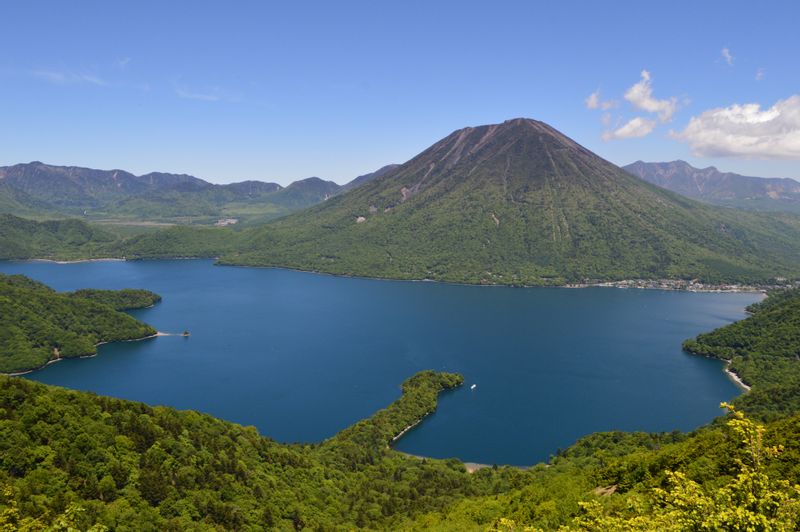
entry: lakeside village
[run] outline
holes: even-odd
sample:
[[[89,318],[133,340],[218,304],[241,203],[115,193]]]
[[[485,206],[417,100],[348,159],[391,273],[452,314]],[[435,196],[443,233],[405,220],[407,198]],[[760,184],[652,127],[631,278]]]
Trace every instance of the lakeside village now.
[[[631,288],[669,290],[679,290],[699,292],[765,292],[776,289],[784,289],[800,287],[800,280],[790,281],[784,278],[775,278],[771,284],[722,284],[704,283],[697,280],[665,279],[654,280],[640,279],[622,280],[618,281],[573,283],[565,285],[565,287],[572,288],[599,287]]]

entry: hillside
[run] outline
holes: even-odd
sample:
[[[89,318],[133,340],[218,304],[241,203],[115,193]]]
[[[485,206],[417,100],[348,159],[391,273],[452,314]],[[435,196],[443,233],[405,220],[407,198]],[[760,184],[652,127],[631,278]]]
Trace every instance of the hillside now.
[[[140,308],[152,305],[161,299],[155,294],[141,290],[110,291],[100,290],[79,291],[72,293],[57,293],[48,287],[22,276],[0,275],[0,373],[11,373],[31,370],[57,359],[92,355],[96,353],[96,344],[103,342],[137,339],[156,334],[157,330],[119,311],[123,309]]]
[[[649,163],[638,161],[622,168],[626,171],[651,183],[686,196],[715,204],[752,210],[800,212],[800,182],[786,178],[766,178],[746,176],[730,172],[722,172],[713,167],[698,169],[683,161],[678,160],[673,162]]]
[[[41,222],[21,218],[7,214],[0,214],[0,260],[42,258],[75,259],[110,257],[109,253],[104,253],[103,249],[117,241],[117,236],[108,231],[78,219],[54,220]]]
[[[401,398],[376,414],[315,445],[285,445],[261,436],[255,430],[191,411],[182,411],[66,390],[17,378],[0,378],[0,529],[46,530],[52,525],[84,530],[97,523],[116,530],[260,530],[264,529],[517,530],[529,525],[544,530],[745,530],[753,522],[763,525],[758,530],[793,529],[800,518],[800,491],[790,486],[800,483],[800,417],[795,410],[771,412],[769,425],[759,427],[737,411],[691,434],[599,433],[585,437],[544,463],[526,470],[487,467],[470,474],[459,460],[421,459],[393,451],[389,445],[394,436],[435,409],[438,393],[463,384],[459,375],[425,371],[403,382]],[[758,349],[781,350],[781,340],[768,332],[781,318],[777,314],[746,326],[751,333],[764,338]],[[794,303],[797,293],[771,295],[753,316]],[[736,400],[745,407],[768,412],[775,403],[753,392]],[[18,276],[11,283],[23,289],[44,289]]]
[[[80,216],[89,220],[150,221],[210,224],[221,218],[237,218],[244,222],[263,222],[318,203],[338,192],[341,187],[332,181],[326,181],[315,177],[297,181],[286,187],[273,183],[250,181],[221,185],[213,184],[190,175],[155,172],[139,176],[122,170],[99,170],[87,168],[49,165],[39,162],[0,167],[0,212],[20,216],[43,218],[55,218],[67,216]]]
[[[198,257],[207,258],[235,252],[247,245],[243,236],[249,234],[236,227],[221,227],[173,226],[164,228],[152,227],[127,227],[123,225],[88,223],[80,219],[37,221],[0,213],[0,260],[48,259],[53,260],[73,260],[115,258],[128,258],[132,259],[153,258]]]
[[[746,213],[708,206],[646,183],[595,155],[546,124],[528,119],[514,119],[503,123],[458,130],[404,164],[350,192],[250,232],[248,247],[223,257],[223,263],[279,266],[341,274],[408,279],[430,279],[474,283],[525,284],[561,284],[568,281],[637,278],[698,278],[712,282],[731,280],[763,281],[776,276],[794,277],[800,274],[800,219],[792,216]]]

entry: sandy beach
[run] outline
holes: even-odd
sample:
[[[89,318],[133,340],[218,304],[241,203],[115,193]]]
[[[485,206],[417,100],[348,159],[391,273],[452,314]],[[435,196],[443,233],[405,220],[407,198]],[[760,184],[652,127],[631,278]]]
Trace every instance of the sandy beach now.
[[[729,378],[736,384],[745,391],[750,391],[751,387],[745,384],[737,374],[730,369],[731,363],[728,361],[726,364],[724,371]]]

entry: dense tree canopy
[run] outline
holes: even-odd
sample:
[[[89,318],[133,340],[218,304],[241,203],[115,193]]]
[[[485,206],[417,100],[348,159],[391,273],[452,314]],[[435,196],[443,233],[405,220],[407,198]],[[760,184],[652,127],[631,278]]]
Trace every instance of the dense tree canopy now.
[[[55,359],[92,355],[96,353],[96,344],[103,342],[137,339],[156,334],[157,330],[118,310],[150,306],[161,299],[158,295],[142,290],[105,291],[101,290],[83,290],[71,293],[60,294],[46,286],[22,276],[0,275],[0,373],[10,373],[24,371],[39,367]]]
[[[81,289],[70,293],[70,297],[94,301],[111,307],[116,310],[121,311],[145,308],[152,306],[161,301],[161,296],[147,290],[137,289],[105,290],[91,289]]]
[[[319,445],[283,445],[261,436],[251,427],[243,427],[194,412],[184,412],[66,390],[15,378],[0,378],[0,483],[10,487],[5,507],[15,506],[17,523],[49,523],[71,509],[79,529],[98,522],[116,530],[318,528],[386,527],[416,513],[439,509],[465,496],[491,493],[520,484],[525,473],[507,468],[471,476],[459,461],[415,459],[389,449],[389,442],[397,434],[435,408],[437,392],[463,382],[458,375],[424,372],[403,383],[403,395],[390,406]]]

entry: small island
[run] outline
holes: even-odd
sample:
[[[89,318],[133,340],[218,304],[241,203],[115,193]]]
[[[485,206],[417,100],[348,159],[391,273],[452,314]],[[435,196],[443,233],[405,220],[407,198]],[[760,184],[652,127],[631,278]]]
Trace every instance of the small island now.
[[[17,374],[28,372],[65,358],[92,356],[97,353],[97,345],[108,342],[137,340],[155,336],[159,331],[122,311],[150,307],[162,300],[159,295],[145,290],[100,290],[88,289],[65,293],[59,293],[43,284],[20,275],[0,275],[0,373]]]

